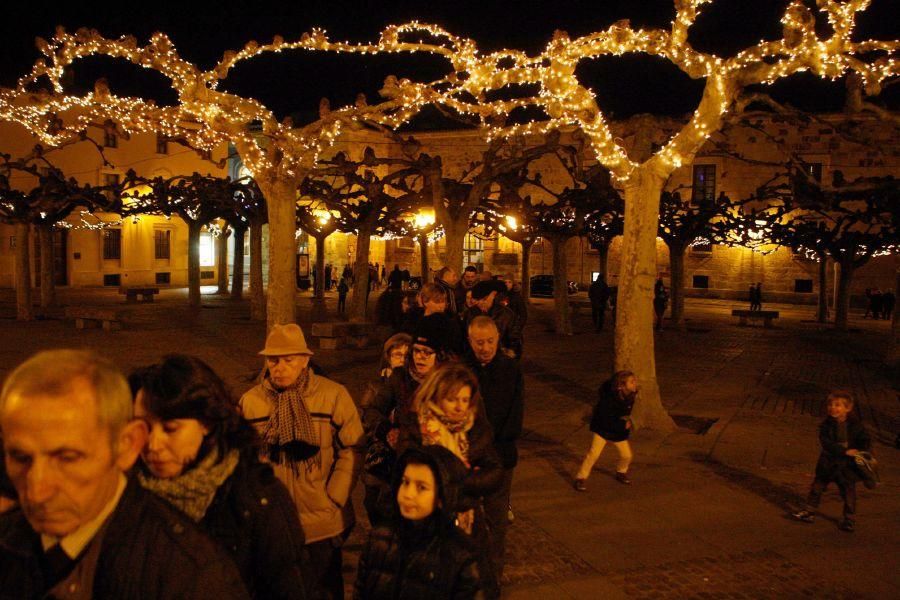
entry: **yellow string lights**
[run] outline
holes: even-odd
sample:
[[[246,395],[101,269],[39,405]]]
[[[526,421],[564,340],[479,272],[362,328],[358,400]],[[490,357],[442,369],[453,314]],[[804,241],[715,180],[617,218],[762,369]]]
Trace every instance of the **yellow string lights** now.
[[[897,56],[900,41],[851,41],[856,15],[867,8],[870,0],[817,0],[818,10],[826,15],[833,32],[824,40],[815,33],[815,14],[800,0],[791,1],[782,19],[783,39],[761,42],[727,59],[693,49],[687,40],[690,29],[708,0],[675,0],[676,15],[670,29],[634,29],[626,19],[605,30],[573,40],[559,30],[542,53],[533,56],[511,49],[482,55],[473,40],[457,37],[437,26],[415,22],[385,27],[377,43],[361,44],[331,40],[322,29],[314,29],[293,43],[277,36],[269,43],[248,42],[240,51],[227,51],[213,68],[205,72],[180,57],[166,34],[156,32],[145,47],[130,36],[108,40],[93,30],[82,29],[73,34],[59,28],[51,41],[37,40],[43,56],[14,89],[0,89],[0,118],[20,123],[46,143],[54,146],[83,134],[89,125],[113,120],[125,133],[153,131],[207,153],[227,141],[235,144],[245,165],[260,180],[299,178],[337,138],[349,123],[365,120],[396,128],[428,104],[439,104],[480,119],[489,137],[544,133],[565,126],[580,128],[589,138],[596,160],[609,169],[618,180],[625,183],[639,166],[612,133],[591,91],[579,82],[574,71],[581,61],[605,55],[642,53],[667,59],[691,77],[708,79],[700,105],[687,124],[648,161],[655,171],[667,174],[688,161],[718,127],[744,86],[773,81],[803,70],[834,79],[851,70],[860,75],[870,95],[878,92],[885,79],[900,74]],[[425,84],[389,76],[380,92],[385,101],[369,107],[363,98],[354,105],[331,111],[325,106],[317,122],[296,129],[290,121],[280,122],[260,102],[218,91],[218,85],[238,63],[263,54],[296,50],[371,54],[394,53],[430,53],[446,58],[452,70],[443,78]],[[114,96],[101,81],[93,92],[81,97],[66,96],[61,82],[65,70],[77,59],[93,55],[121,58],[168,77],[180,101],[176,107],[156,107],[152,101]],[[514,125],[502,124],[514,110],[527,107],[539,107],[549,119]],[[534,87],[538,93],[515,99],[487,100],[485,94],[510,86]],[[52,93],[33,93],[28,90],[44,78],[51,83]],[[250,126],[261,122],[261,135]]]

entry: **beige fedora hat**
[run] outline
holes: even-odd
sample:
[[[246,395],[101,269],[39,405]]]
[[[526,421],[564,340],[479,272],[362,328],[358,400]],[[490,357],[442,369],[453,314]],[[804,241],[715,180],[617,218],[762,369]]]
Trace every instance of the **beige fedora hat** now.
[[[266,340],[265,348],[259,352],[260,355],[269,356],[280,356],[298,354],[311,356],[314,353],[309,349],[302,330],[297,324],[292,323],[283,325],[274,325]]]

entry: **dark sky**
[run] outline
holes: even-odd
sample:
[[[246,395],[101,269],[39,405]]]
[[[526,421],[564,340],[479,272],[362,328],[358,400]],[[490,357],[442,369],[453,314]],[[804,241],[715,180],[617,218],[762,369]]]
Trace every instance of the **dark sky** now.
[[[9,86],[39,57],[33,43],[35,36],[50,37],[58,23],[70,30],[83,26],[93,27],[109,37],[130,33],[144,43],[153,31],[164,31],[171,37],[182,56],[205,67],[212,66],[226,49],[239,49],[247,40],[269,41],[276,33],[292,40],[316,25],[325,28],[333,38],[357,41],[375,40],[383,25],[416,19],[439,24],[455,34],[474,38],[482,49],[516,48],[537,52],[547,43],[554,29],[565,29],[573,37],[604,29],[617,19],[630,18],[633,25],[667,27],[674,13],[672,0],[522,0],[488,1],[361,2],[302,0],[291,2],[221,2],[217,4],[179,3],[175,8],[152,2],[112,4],[101,11],[83,9],[88,3],[68,2],[17,3],[0,23],[0,85]],[[365,92],[373,102],[385,75],[436,78],[446,73],[446,63],[431,57],[407,57],[337,56],[297,51],[275,56],[258,57],[234,70],[224,86],[227,90],[257,98],[281,116],[292,113],[312,119],[320,98],[327,95],[334,105],[350,103],[358,92]],[[608,57],[582,63],[578,77],[595,91],[602,109],[616,118],[642,112],[682,114],[695,109],[704,82],[691,80],[664,61],[640,56]],[[779,19],[788,0],[718,0],[706,9],[692,30],[691,41],[697,48],[727,56],[759,40],[781,37]],[[174,99],[160,75],[98,59],[83,61],[76,70],[76,84],[87,87],[99,76],[108,75],[113,90],[121,94],[147,94],[166,104]],[[840,108],[841,85],[825,84],[807,74],[774,86],[774,94],[814,111]],[[859,36],[887,39],[900,39],[900,0],[873,0],[871,9],[860,19]],[[886,97],[892,107],[899,106],[897,85]]]

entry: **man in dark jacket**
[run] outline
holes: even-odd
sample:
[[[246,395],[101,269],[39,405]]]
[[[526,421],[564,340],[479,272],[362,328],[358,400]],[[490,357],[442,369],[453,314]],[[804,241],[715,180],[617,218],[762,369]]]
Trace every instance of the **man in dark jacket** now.
[[[18,495],[20,507],[0,517],[0,598],[209,598],[224,599],[249,597],[234,563],[187,518],[124,476],[134,463],[146,438],[146,423],[132,419],[132,400],[128,385],[122,374],[110,363],[85,351],[44,351],[25,362],[9,376],[0,395],[0,424],[9,475]]]
[[[500,487],[484,499],[485,512],[492,531],[491,558],[497,573],[497,580],[501,581],[504,564],[505,539],[508,526],[507,512],[509,507],[513,471],[517,464],[518,457],[516,444],[522,432],[524,409],[524,377],[519,363],[499,352],[499,332],[493,320],[485,316],[478,316],[469,324],[468,337],[471,351],[467,358],[467,363],[478,379],[486,415],[493,431],[493,443],[503,465],[503,477]]]
[[[499,333],[501,351],[514,358],[520,358],[523,350],[523,337],[517,316],[511,309],[494,301],[501,287],[505,290],[505,286],[502,282],[494,281],[481,281],[472,288],[472,296],[476,303],[465,311],[465,319],[467,326],[478,316],[487,316],[494,320]]]
[[[591,303],[593,324],[596,332],[600,332],[603,328],[605,319],[605,311],[610,295],[610,289],[604,279],[603,275],[598,275],[589,288],[589,298]]]

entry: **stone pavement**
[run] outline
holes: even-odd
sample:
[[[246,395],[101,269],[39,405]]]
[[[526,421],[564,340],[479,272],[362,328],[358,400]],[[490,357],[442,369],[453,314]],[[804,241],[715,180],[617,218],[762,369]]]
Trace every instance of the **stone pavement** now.
[[[526,430],[512,494],[516,519],[509,532],[505,598],[895,598],[900,585],[896,557],[900,544],[900,500],[897,496],[900,466],[894,440],[900,428],[899,377],[880,364],[888,339],[889,324],[852,317],[850,333],[838,334],[811,321],[813,307],[772,306],[782,312],[775,329],[736,326],[729,309],[742,305],[724,301],[687,300],[687,329],[657,332],[657,366],[664,402],[680,428],[669,435],[640,430],[634,437],[633,486],[623,486],[612,480],[615,450],[606,450],[582,494],[572,490],[572,475],[589,443],[588,419],[597,389],[612,363],[612,332],[592,333],[588,315],[576,316],[574,337],[552,335],[551,301],[535,299],[526,338]],[[49,319],[25,324],[12,321],[12,292],[0,289],[0,378],[31,352],[54,346],[88,346],[118,361],[126,370],[155,360],[167,352],[190,352],[208,361],[239,394],[251,385],[262,364],[256,354],[264,339],[263,325],[249,321],[247,304],[204,294],[204,309],[189,310],[183,290],[164,290],[155,304],[129,305],[123,331],[75,330],[71,322]],[[860,488],[858,527],[853,535],[837,530],[841,503],[834,488],[825,495],[822,518],[812,525],[793,522],[786,514],[805,497],[818,451],[816,433],[827,391],[836,387],[850,388],[857,396],[860,413],[877,439],[875,450],[881,464],[884,483],[873,491]],[[376,370],[378,350],[319,351],[315,358],[333,378],[346,384],[355,398]],[[121,305],[121,297],[108,290],[61,290],[64,303]],[[349,590],[367,527],[362,521],[348,541],[345,570]],[[298,295],[302,322],[309,306],[308,295]],[[353,498],[362,516],[360,488]]]

